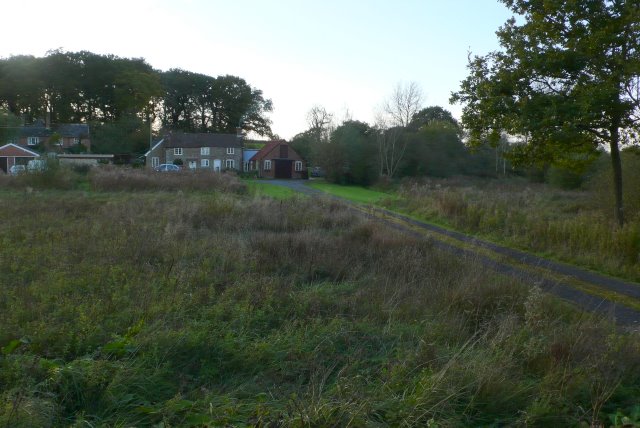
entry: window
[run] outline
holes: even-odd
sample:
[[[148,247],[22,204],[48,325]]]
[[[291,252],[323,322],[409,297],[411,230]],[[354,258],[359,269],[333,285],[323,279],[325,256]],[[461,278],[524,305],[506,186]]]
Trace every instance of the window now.
[[[226,159],[225,162],[225,167],[228,169],[234,169],[235,167],[235,161],[232,159]]]
[[[266,171],[271,170],[271,160],[265,160],[263,164],[263,169]]]
[[[201,156],[209,156],[210,154],[210,148],[208,147],[201,147],[201,148],[200,152]]]
[[[80,144],[81,142],[80,138],[73,138],[73,144]]]
[[[154,167],[154,168],[160,165],[160,161],[159,157],[152,157],[152,167]]]
[[[57,141],[56,140],[54,144],[58,146],[62,146],[64,141],[63,138],[64,137],[59,137]]]
[[[227,147],[226,152],[227,155],[233,155],[235,153],[235,149],[232,147]]]
[[[303,165],[301,161],[295,161],[294,168],[296,172],[298,172],[302,171],[302,169]]]
[[[175,156],[179,156],[183,155],[183,149],[181,148],[174,148],[174,154]]]
[[[209,165],[209,159],[201,159],[201,167],[209,167],[210,163]]]
[[[244,162],[243,165],[243,170],[246,172],[250,171],[249,170],[249,162]]]
[[[38,145],[40,141],[39,142],[39,137],[28,137],[28,139],[27,141],[30,146]]]

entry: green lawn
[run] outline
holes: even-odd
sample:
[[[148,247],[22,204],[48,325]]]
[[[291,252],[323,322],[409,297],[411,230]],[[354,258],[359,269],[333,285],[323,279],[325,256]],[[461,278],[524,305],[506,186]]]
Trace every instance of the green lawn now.
[[[347,199],[355,202],[367,204],[377,204],[383,200],[396,197],[397,196],[379,191],[368,189],[358,186],[347,186],[322,182],[310,182],[308,186],[339,197]]]
[[[256,196],[263,196],[270,197],[276,199],[288,199],[293,197],[300,194],[299,193],[289,188],[268,183],[261,181],[252,180],[248,180],[244,182],[247,184],[250,194]]]

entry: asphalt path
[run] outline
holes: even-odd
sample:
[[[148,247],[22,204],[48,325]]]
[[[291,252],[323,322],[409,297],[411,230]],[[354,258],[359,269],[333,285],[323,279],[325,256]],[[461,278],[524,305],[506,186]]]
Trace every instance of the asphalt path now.
[[[306,181],[296,180],[270,180],[265,183],[286,187],[312,197],[325,197],[342,201],[359,214],[380,222],[415,237],[424,239],[428,236],[436,247],[461,257],[467,257],[478,261],[484,266],[500,273],[512,276],[539,287],[588,311],[599,313],[613,320],[620,325],[636,330],[640,329],[640,311],[631,308],[605,298],[596,296],[571,286],[571,282],[578,281],[583,284],[621,295],[640,299],[640,284],[622,280],[570,265],[543,258],[529,253],[506,247],[484,240],[413,219],[391,211],[376,207],[366,207],[307,186]],[[499,260],[487,256],[483,249],[503,257]],[[451,244],[451,240],[462,243],[464,248]]]

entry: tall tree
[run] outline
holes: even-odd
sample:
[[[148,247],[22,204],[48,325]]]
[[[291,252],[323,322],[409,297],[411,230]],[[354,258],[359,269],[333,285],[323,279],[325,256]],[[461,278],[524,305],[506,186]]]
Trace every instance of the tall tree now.
[[[423,100],[423,94],[419,85],[415,82],[410,82],[406,84],[398,83],[389,97],[385,101],[383,105],[383,110],[388,115],[391,126],[407,127],[410,123],[414,115],[419,111],[422,106]]]
[[[308,112],[306,117],[308,126],[308,133],[314,138],[316,143],[325,142],[329,141],[330,134],[333,127],[334,116],[333,113],[328,112],[325,107],[318,105],[314,105]]]
[[[640,8],[637,1],[617,0],[554,1],[530,0],[500,0],[515,13],[524,17],[521,25],[512,17],[497,33],[503,50],[469,59],[470,74],[462,83],[460,91],[452,95],[452,101],[464,103],[462,120],[470,135],[470,142],[498,141],[501,132],[522,136],[524,150],[516,151],[514,160],[539,160],[570,163],[592,156],[598,147],[607,146],[610,152],[614,179],[615,217],[620,226],[624,221],[620,148],[626,143],[637,141],[640,115]]]

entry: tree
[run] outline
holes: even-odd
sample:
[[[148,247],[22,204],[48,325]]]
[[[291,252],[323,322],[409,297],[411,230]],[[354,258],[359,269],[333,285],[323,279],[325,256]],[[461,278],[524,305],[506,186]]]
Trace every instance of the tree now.
[[[376,159],[377,155],[374,131],[367,123],[351,120],[344,122],[331,132],[330,143],[320,145],[320,154],[319,158],[329,180],[345,184],[371,185],[377,177]]]
[[[392,93],[385,101],[383,105],[383,109],[390,119],[389,121],[392,126],[407,127],[410,123],[413,117],[421,108],[423,100],[422,90],[416,82],[411,82],[407,84],[398,83],[395,87]]]
[[[431,106],[414,113],[409,124],[409,128],[413,130],[417,130],[422,127],[438,122],[446,123],[458,128],[460,126],[458,122],[449,111],[439,106]]]
[[[271,136],[270,121],[266,115],[274,109],[271,100],[264,98],[262,91],[251,87],[244,79],[230,75],[214,77],[177,69],[173,69],[162,74],[162,82],[164,89],[163,100],[159,115],[164,126],[170,128],[192,132],[235,133],[238,127],[248,132]]]
[[[403,128],[396,126],[389,126],[389,123],[384,116],[377,115],[375,126],[376,139],[378,151],[379,176],[387,176],[393,178],[400,166],[406,151],[408,142],[408,138],[403,138]]]
[[[317,143],[328,141],[333,125],[334,114],[330,113],[322,106],[318,105],[314,105],[307,114],[308,131],[313,137]]]
[[[483,141],[498,141],[502,131],[523,137],[523,150],[513,151],[513,161],[542,161],[569,165],[597,156],[597,147],[608,146],[610,152],[614,179],[615,217],[620,226],[624,221],[620,149],[624,144],[637,141],[640,111],[640,9],[636,1],[614,0],[594,0],[582,1],[500,0],[516,14],[525,16],[521,26],[513,17],[497,33],[503,50],[469,58],[470,75],[463,81],[459,92],[452,94],[452,101],[464,103],[462,120],[470,135],[470,142],[477,144]]]

